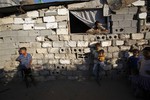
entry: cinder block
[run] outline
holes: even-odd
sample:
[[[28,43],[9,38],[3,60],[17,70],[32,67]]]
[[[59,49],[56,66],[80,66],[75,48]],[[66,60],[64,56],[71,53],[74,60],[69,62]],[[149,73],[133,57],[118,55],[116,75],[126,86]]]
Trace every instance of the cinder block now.
[[[120,27],[118,29],[117,27],[112,29],[112,33],[124,33],[125,31],[125,29]]]
[[[128,14],[128,10],[129,11],[127,7],[126,8],[122,8],[122,9],[116,11],[116,14]]]
[[[55,59],[61,59],[66,58],[66,55],[64,54],[55,54]]]
[[[68,9],[64,8],[60,9],[58,9],[58,15],[68,15],[69,13]]]
[[[147,12],[141,12],[143,13],[139,13],[138,17],[141,19],[146,19],[147,17]]]
[[[12,25],[7,24],[5,25],[0,25],[0,31],[5,31],[12,30]]]
[[[51,53],[49,54],[54,53],[59,53],[59,48],[48,48],[48,53]]]
[[[59,39],[58,35],[49,35],[48,37],[49,41],[55,41],[59,40]]]
[[[38,24],[34,24],[34,29],[36,29],[41,30],[46,29],[46,24],[45,23],[42,23]]]
[[[138,40],[136,44],[139,45],[147,45],[148,44],[148,40]]]
[[[67,28],[68,27],[68,23],[65,21],[63,22],[59,22],[58,24],[58,28]]]
[[[150,39],[150,32],[146,32],[145,35],[145,39]]]
[[[144,38],[144,34],[137,33],[135,34],[131,34],[132,39],[137,39],[135,40],[143,39]]]
[[[119,56],[119,52],[115,52],[113,53],[112,54],[113,59],[114,58],[118,58]]]
[[[134,16],[133,14],[125,14],[125,20],[133,20]]]
[[[43,21],[45,22],[52,23],[50,22],[55,22],[55,17],[53,16],[46,16],[48,17],[43,17]]]
[[[138,7],[130,7],[129,10],[129,14],[136,14],[138,10]]]
[[[102,41],[106,40],[106,35],[97,35],[96,38],[97,41]]]
[[[112,21],[117,21],[124,20],[124,14],[115,14],[117,15],[112,15],[111,18]]]
[[[49,29],[50,30],[44,30],[40,31],[40,35],[43,36],[48,36],[56,34],[57,33],[53,30]]]
[[[57,47],[55,48],[60,47],[64,47],[64,42],[60,41],[53,41],[53,46],[54,48]]]
[[[44,58],[43,54],[33,54],[32,58],[35,59],[43,59]]]
[[[125,20],[123,21],[119,21],[119,27],[131,27],[131,21],[129,20]]]
[[[68,52],[67,48],[60,48],[59,53],[68,53],[67,50]]]
[[[123,51],[125,51],[130,50],[130,46],[120,46],[120,50]]]
[[[104,47],[111,46],[112,45],[112,41],[101,41],[101,46]]]
[[[124,41],[122,40],[117,40],[115,41],[117,46],[124,45]]]
[[[82,48],[72,48],[71,51],[73,53],[83,53],[84,51],[84,49]]]
[[[42,47],[45,48],[52,47],[52,42],[47,41],[42,43]]]
[[[23,18],[14,18],[14,24],[24,24],[25,23]]]
[[[40,32],[42,31],[39,30],[30,30],[29,32],[28,30],[28,35],[31,36],[40,36]],[[44,30],[43,29],[43,31],[44,31]]]
[[[137,25],[138,21],[136,20],[132,20],[132,27],[137,27]]]
[[[113,52],[119,52],[119,48],[117,47],[108,47],[108,52],[112,53]]]
[[[77,43],[77,47],[88,47],[89,43],[86,41],[78,41]]]
[[[30,42],[31,47],[34,48],[41,48],[41,43],[39,42]]]
[[[23,25],[12,25],[11,29],[12,27],[12,30],[22,30],[23,29]]]
[[[64,21],[68,21],[68,16],[56,16],[56,21],[59,22]]]
[[[47,10],[45,13],[45,16],[56,16],[57,14],[57,10],[55,9],[51,10]]]
[[[66,54],[66,58],[71,59],[76,59],[76,55],[74,54]]]
[[[84,53],[91,53],[91,48],[84,48]]]
[[[83,35],[71,35],[71,40],[76,41],[83,41]]]
[[[50,59],[49,62],[49,64],[59,64],[59,61],[56,59]]]
[[[77,47],[77,42],[75,41],[65,41],[65,47]]]
[[[114,21],[111,23],[113,23],[112,27],[114,28],[115,27],[119,27],[119,21]]]
[[[63,28],[55,30],[57,31],[57,35],[68,34],[68,29],[64,29]]]
[[[35,23],[40,24],[38,23],[43,23],[43,18],[37,18]]]
[[[110,40],[114,40],[118,39],[118,34],[109,34],[108,36],[107,34],[107,39]]]
[[[14,21],[14,19],[10,17],[4,17],[6,18],[1,18],[0,21],[0,25],[7,24],[12,24]]]
[[[106,58],[111,59],[112,57],[112,53],[106,53]]]
[[[29,11],[31,12],[27,12],[27,17],[29,17],[34,18],[39,17],[39,12],[37,11]]]
[[[70,39],[70,35],[59,35],[59,40],[62,41],[69,41]]]
[[[122,39],[130,39],[131,37],[131,35],[129,34],[119,34],[119,38]]]
[[[22,47],[31,47],[30,43],[19,43],[19,48]]]
[[[87,41],[95,41],[96,40],[95,35],[84,35],[83,37],[84,39],[82,40]]]
[[[136,33],[137,31],[137,27],[128,27],[130,28],[125,28],[125,33]]]
[[[39,36],[35,38],[37,39],[36,40],[39,42],[43,42],[45,38],[44,36]]]
[[[34,24],[23,24],[23,29],[26,30],[30,30],[34,29]]]
[[[133,1],[132,5],[137,6],[144,6],[145,4],[145,0],[138,0],[134,2]]]
[[[47,49],[45,48],[41,48],[36,50],[38,54],[39,53],[44,53],[42,54],[47,53]]]
[[[63,59],[58,60],[60,61],[60,64],[67,64],[65,65],[69,64],[68,65],[71,63],[70,60],[64,59],[66,60]]]
[[[24,18],[24,22],[28,24],[35,23],[35,22],[36,21],[31,18]]]
[[[46,59],[54,59],[54,54],[45,54],[44,57]]]
[[[125,43],[125,45],[129,46],[134,45],[136,44],[136,40],[126,40]]]
[[[54,29],[58,28],[57,22],[52,22],[54,23],[46,23],[46,28],[49,29]]]

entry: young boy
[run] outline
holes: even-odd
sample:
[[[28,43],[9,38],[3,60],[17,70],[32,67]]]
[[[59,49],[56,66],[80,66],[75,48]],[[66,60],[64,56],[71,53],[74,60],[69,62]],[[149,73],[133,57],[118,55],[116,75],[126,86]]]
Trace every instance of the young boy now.
[[[132,52],[133,54],[130,58],[129,56],[128,63],[128,67],[130,76],[131,75],[137,75],[138,73],[138,64],[140,59],[139,54],[139,50],[137,49],[133,49]]]
[[[132,83],[134,87],[135,91],[135,96],[138,96],[139,92],[139,90],[150,91],[150,47],[145,47],[143,50],[143,54],[144,58],[141,60],[140,61],[140,65],[139,63],[140,67],[139,72],[139,76],[132,77]]]
[[[28,77],[30,77],[33,83],[34,81],[34,79],[31,73],[31,67],[32,61],[32,57],[28,52],[27,54],[27,50],[26,47],[22,47],[21,49],[20,47],[19,54],[20,54],[19,57],[15,60],[20,62],[19,66],[21,70],[21,72],[23,76],[25,83],[26,81],[26,85],[28,88],[29,84],[28,81]]]
[[[105,54],[103,49],[102,49],[98,51],[98,55],[97,59],[98,61],[96,65],[94,66],[93,70],[94,74],[96,77],[97,80],[100,76],[99,77],[99,72],[102,71],[102,70],[105,66]]]

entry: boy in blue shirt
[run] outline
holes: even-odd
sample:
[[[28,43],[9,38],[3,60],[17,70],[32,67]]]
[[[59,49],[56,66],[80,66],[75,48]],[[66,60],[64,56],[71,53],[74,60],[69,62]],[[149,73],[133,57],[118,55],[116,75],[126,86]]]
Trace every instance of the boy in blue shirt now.
[[[28,87],[29,85],[28,78],[29,76],[34,84],[34,79],[31,72],[32,57],[28,52],[27,54],[27,50],[26,47],[22,47],[21,49],[20,47],[19,54],[20,54],[18,58],[15,60],[20,62],[19,66],[21,70],[21,72],[25,82],[26,82],[26,86]]]

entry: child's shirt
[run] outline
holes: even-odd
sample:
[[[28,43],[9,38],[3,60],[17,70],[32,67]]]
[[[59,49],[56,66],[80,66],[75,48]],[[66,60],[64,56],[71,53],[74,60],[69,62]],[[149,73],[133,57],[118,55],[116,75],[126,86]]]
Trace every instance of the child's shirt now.
[[[140,59],[140,57],[131,56],[130,58],[129,56],[128,63],[129,68],[133,69],[131,68],[137,68],[138,70],[138,63]]]
[[[150,75],[148,75],[146,71],[150,71],[150,60],[145,60],[144,57],[141,61],[140,71],[139,71],[141,76],[150,77]]]
[[[24,69],[25,68],[31,67],[29,66],[30,64],[31,59],[32,61],[32,57],[28,52],[26,58],[25,56],[21,54],[16,60],[21,62],[20,63],[19,65]]]
[[[99,56],[101,55],[98,55],[98,59],[100,62],[104,62],[105,60],[105,55]]]

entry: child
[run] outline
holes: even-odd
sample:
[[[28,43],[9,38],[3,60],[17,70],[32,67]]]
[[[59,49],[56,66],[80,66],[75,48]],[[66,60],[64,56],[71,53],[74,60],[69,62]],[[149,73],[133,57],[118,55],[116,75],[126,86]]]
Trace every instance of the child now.
[[[139,76],[135,77],[132,77],[132,82],[135,87],[134,86],[135,90],[135,95],[137,96],[139,94],[139,90],[150,91],[150,47],[145,47],[143,50],[143,55],[144,57],[140,62]]]
[[[31,70],[32,58],[30,54],[26,52],[28,51],[27,50],[25,47],[21,47],[23,48],[20,48],[19,53],[20,54],[18,58],[15,60],[20,62],[19,66],[21,70],[23,76],[26,83],[27,88],[29,86],[28,79],[26,78],[30,77],[33,83],[34,81],[34,79],[32,75],[31,74]]]
[[[98,55],[98,59],[97,57],[98,62],[97,63],[94,67],[93,72],[94,70],[94,74],[98,80],[99,76],[99,72],[102,71],[102,70],[105,66],[105,54],[103,49],[101,49],[100,51],[99,49]]]
[[[133,56],[129,57],[128,62],[128,67],[130,76],[131,75],[137,75],[138,73],[138,64],[140,59],[139,56],[139,50],[138,49],[134,49],[132,50]]]

